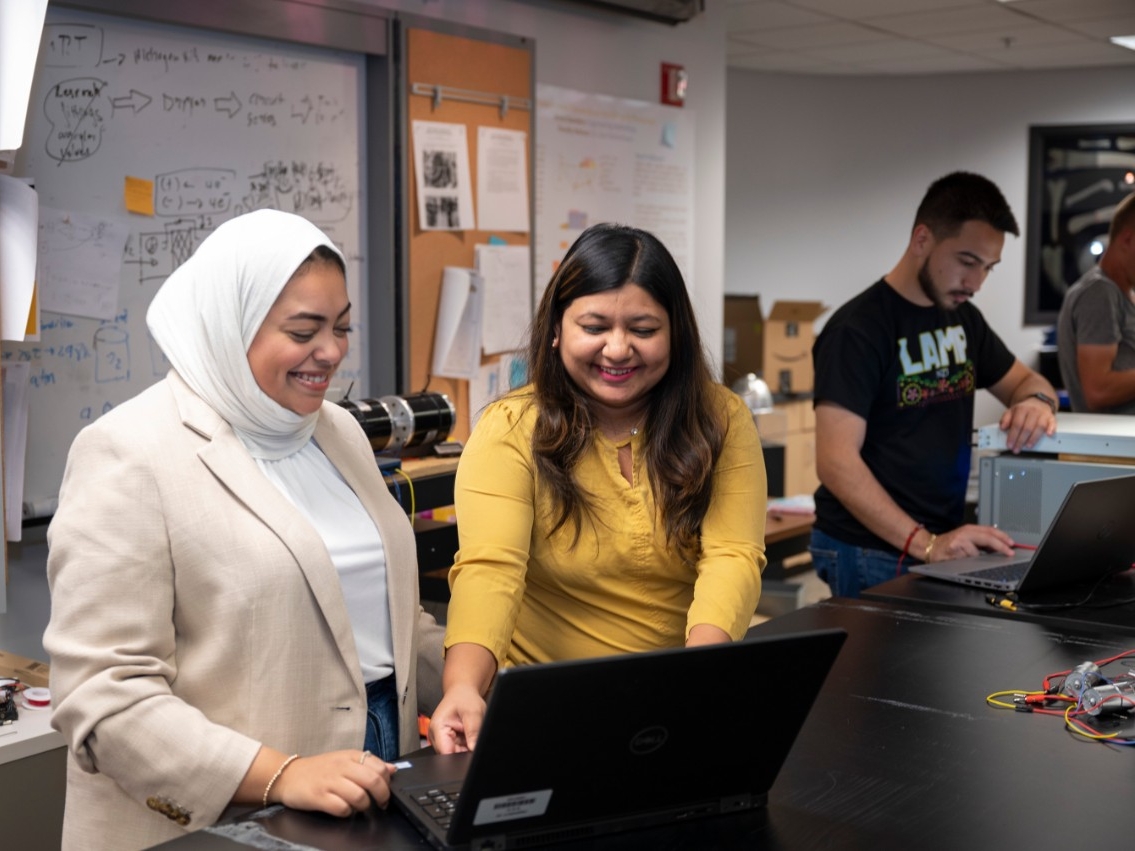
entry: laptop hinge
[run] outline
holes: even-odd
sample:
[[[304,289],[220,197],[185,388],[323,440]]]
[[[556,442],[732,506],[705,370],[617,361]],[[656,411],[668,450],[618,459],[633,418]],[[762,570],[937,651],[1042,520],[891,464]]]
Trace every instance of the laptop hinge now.
[[[722,814],[742,811],[750,809],[755,805],[751,795],[747,794],[743,795],[726,797],[722,799],[720,805],[720,812]]]

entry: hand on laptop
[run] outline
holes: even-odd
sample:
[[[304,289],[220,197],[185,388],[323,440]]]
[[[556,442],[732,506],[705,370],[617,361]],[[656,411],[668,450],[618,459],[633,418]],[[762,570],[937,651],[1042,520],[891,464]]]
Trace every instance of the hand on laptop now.
[[[446,689],[444,696],[431,717],[428,735],[430,743],[438,753],[446,754],[470,751],[474,749],[485,712],[486,702],[474,686],[456,685]]]
[[[389,778],[397,769],[371,753],[356,750],[343,750],[296,759],[290,762],[271,785],[270,802],[282,803],[291,808],[324,812],[335,816],[344,817],[368,810],[373,802],[385,810],[390,798]]]
[[[457,642],[447,649],[442,679],[443,697],[432,714],[428,734],[429,741],[438,753],[447,754],[474,750],[486,709],[485,696],[497,672],[497,660],[491,651],[482,645],[466,642]]]
[[[926,562],[942,561],[974,556],[984,552],[996,552],[1008,556],[1014,555],[1014,540],[1004,532],[994,527],[972,524],[967,524],[951,531],[937,535],[931,548]]]

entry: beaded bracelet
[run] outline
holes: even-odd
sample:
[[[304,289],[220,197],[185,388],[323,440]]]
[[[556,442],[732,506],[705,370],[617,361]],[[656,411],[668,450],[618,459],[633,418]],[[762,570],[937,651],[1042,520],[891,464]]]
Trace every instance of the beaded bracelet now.
[[[299,758],[299,754],[291,754],[278,768],[265,787],[262,799],[262,805],[267,808],[269,801],[269,794],[274,785],[287,767],[294,761]]]
[[[918,523],[911,531],[907,538],[902,551],[902,557],[905,558],[909,553],[910,546],[917,532],[925,527],[922,523]]]
[[[918,523],[910,532],[906,540],[896,566],[896,577],[901,576],[902,566],[909,552],[910,546],[917,532],[925,527],[922,523]]]

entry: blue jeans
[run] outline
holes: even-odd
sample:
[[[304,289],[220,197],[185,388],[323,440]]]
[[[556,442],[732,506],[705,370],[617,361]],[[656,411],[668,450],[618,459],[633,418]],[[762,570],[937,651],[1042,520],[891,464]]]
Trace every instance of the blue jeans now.
[[[898,556],[888,551],[864,548],[845,543],[813,528],[809,547],[816,574],[828,584],[834,596],[856,598],[862,589],[895,578],[898,574]]]
[[[386,761],[394,761],[399,755],[399,725],[398,698],[394,673],[382,679],[367,684],[368,710],[364,749]]]

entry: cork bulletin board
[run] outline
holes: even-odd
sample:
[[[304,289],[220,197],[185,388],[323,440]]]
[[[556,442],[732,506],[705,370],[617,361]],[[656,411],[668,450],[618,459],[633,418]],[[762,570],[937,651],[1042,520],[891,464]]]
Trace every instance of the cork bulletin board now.
[[[431,376],[434,333],[444,267],[474,267],[476,245],[494,242],[512,245],[530,245],[531,233],[494,231],[472,229],[451,231],[425,230],[418,218],[418,203],[410,132],[415,120],[465,124],[472,181],[476,185],[478,128],[488,126],[527,133],[527,147],[529,210],[533,210],[532,150],[534,87],[534,42],[504,34],[497,40],[407,26],[403,32],[405,117],[402,142],[403,154],[405,237],[405,347],[409,392],[428,390],[447,394],[457,408],[457,420],[450,437],[463,441],[468,437],[470,420],[470,390],[468,381]]]

